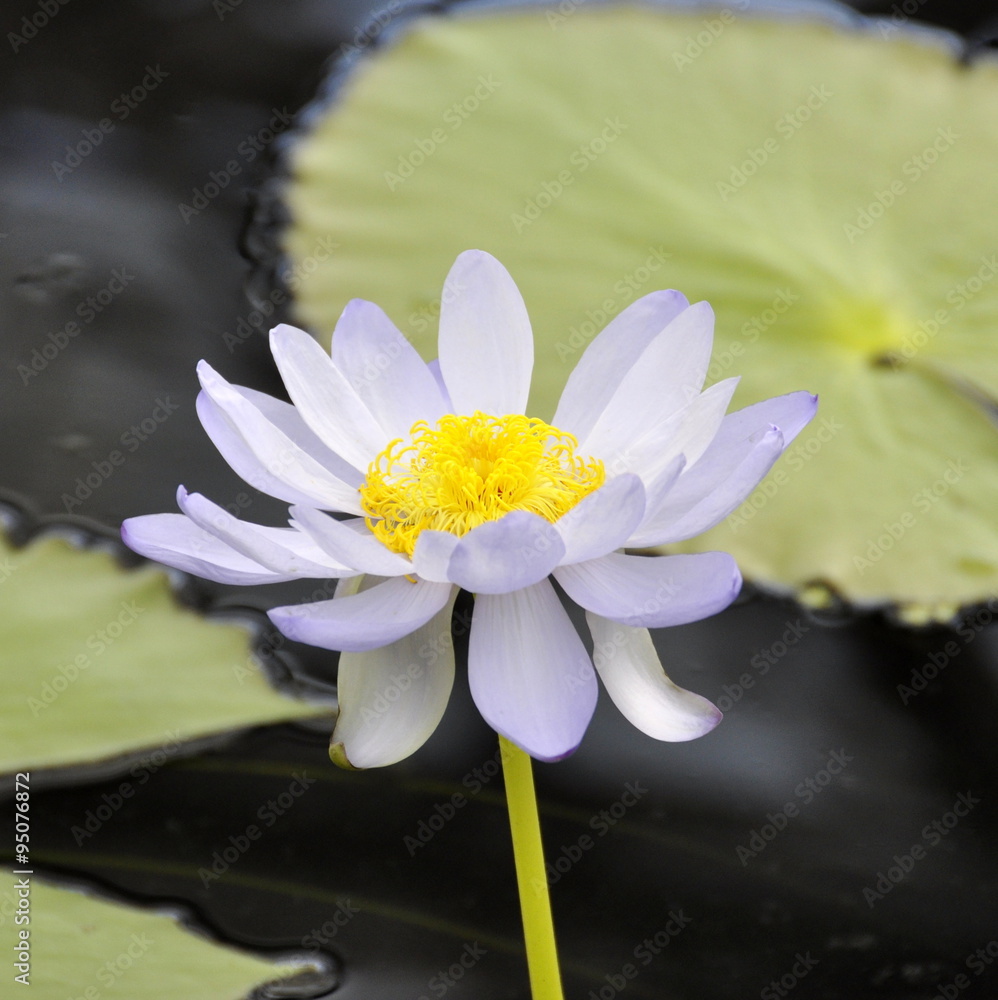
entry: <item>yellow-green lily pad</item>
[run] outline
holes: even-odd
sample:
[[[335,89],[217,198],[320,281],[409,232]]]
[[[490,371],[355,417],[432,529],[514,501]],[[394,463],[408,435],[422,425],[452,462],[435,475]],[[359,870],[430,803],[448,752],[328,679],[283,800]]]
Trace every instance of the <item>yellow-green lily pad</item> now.
[[[25,984],[25,995],[44,1000],[112,1000],[163,1000],[170,997],[186,1000],[242,1000],[261,985],[297,975],[311,968],[309,964],[278,964],[212,942],[185,929],[169,915],[109,902],[40,881],[36,875],[23,876],[0,873],[3,936],[9,997]]]
[[[251,631],[242,625],[212,621],[178,603],[165,572],[150,566],[126,571],[106,549],[76,547],[63,537],[46,536],[19,549],[0,536],[0,674],[3,678],[3,697],[0,701],[0,774],[106,761],[149,751],[157,767],[177,754],[183,743],[246,727],[318,715],[329,709],[287,697],[273,688],[253,648]]]
[[[992,182],[998,155],[998,64],[991,58],[960,66],[947,37],[898,27],[749,15],[740,4],[679,13],[651,6],[565,5],[422,19],[396,42],[361,59],[292,155],[286,199],[294,221],[284,236],[300,318],[327,339],[342,307],[353,296],[377,301],[428,358],[433,356],[442,279],[459,251],[478,246],[503,260],[524,294],[538,340],[531,413],[547,418],[579,353],[609,318],[642,294],[667,286],[712,303],[718,316],[711,380],[741,374],[735,407],[801,388],[821,394],[819,414],[741,511],[682,550],[729,550],[755,581],[820,602],[831,588],[858,605],[898,604],[911,620],[940,617],[998,592],[998,435],[990,408],[998,391],[998,186]],[[324,238],[338,243],[334,254],[316,253]]]

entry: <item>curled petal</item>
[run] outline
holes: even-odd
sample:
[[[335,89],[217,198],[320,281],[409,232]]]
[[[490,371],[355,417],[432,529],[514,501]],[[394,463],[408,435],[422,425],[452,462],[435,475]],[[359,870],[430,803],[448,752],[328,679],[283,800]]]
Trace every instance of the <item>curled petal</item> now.
[[[779,456],[814,415],[817,407],[817,396],[801,391],[763,401],[725,416],[713,440],[697,462],[686,469],[675,486],[659,505],[650,506],[644,523],[630,545],[664,544],[692,537],[712,527],[742,503],[766,474]]]
[[[674,742],[690,740],[705,735],[721,721],[722,713],[706,698],[677,686],[665,673],[647,629],[626,626],[587,611],[586,615],[597,652],[594,658],[596,668],[611,698],[619,710],[636,728],[656,739]]]
[[[681,478],[673,495],[666,496],[654,515],[646,520],[628,541],[628,545],[635,547],[667,544],[694,537],[719,523],[741,504],[771,468],[784,450],[784,441],[780,429],[772,427],[751,444],[751,449],[734,467],[712,470],[718,473],[716,484],[700,498],[690,490],[680,492]]]

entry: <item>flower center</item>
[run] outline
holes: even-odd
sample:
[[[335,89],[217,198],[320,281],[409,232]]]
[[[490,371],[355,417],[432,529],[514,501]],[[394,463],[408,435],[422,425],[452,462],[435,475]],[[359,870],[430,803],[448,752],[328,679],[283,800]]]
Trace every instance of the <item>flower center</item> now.
[[[519,415],[495,417],[477,411],[471,416],[446,415],[433,427],[421,420],[411,428],[409,443],[397,438],[372,462],[359,492],[369,528],[389,549],[412,556],[419,533],[427,528],[462,535],[480,524],[497,519],[514,510],[527,510],[554,522],[605,481],[603,462],[576,456],[577,441],[573,436],[540,420]]]

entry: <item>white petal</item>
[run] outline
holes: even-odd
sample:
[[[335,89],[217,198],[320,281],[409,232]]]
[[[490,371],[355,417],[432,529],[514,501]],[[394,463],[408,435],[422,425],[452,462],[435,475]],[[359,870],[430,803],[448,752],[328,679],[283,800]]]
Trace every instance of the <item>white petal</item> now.
[[[613,456],[625,450],[628,443],[638,440],[648,428],[658,426],[670,415],[685,406],[700,393],[709,362],[713,336],[713,313],[707,302],[699,302],[682,311],[655,337],[619,382],[612,396],[584,441],[580,440],[580,453],[601,456]]]
[[[583,563],[558,568],[553,574],[569,596],[586,610],[631,626],[662,627],[684,624],[708,617],[726,608],[738,596],[742,578],[732,557],[726,553],[709,552],[692,555],[643,557],[614,553]]]
[[[300,448],[337,477],[352,486],[359,485],[363,478],[362,473],[340,456],[327,447],[309,427],[292,404],[248,387],[231,384],[231,388],[253,406],[268,420]]]
[[[674,290],[662,290],[646,295],[631,304],[610,322],[588,346],[568,379],[551,424],[575,435],[581,441],[590,433],[597,419],[606,407],[620,382],[652,340],[681,312],[690,305],[684,295]]]
[[[418,536],[413,555],[413,563],[416,573],[420,578],[436,582],[449,582],[448,569],[451,556],[460,539],[459,537],[448,532],[428,529],[424,529]]]
[[[731,446],[763,431],[774,425],[779,428],[786,444],[790,444],[817,412],[818,396],[805,391],[797,391],[756,403],[728,415],[725,419],[714,443],[718,448]]]
[[[177,501],[182,511],[197,525],[241,554],[278,574],[321,579],[355,574],[354,570],[328,556],[309,538],[297,530],[263,526],[240,520],[198,493],[189,494],[182,486],[178,488]]]
[[[675,474],[675,461],[681,457],[686,467],[697,461],[709,446],[722,422],[729,403],[738,383],[738,378],[729,378],[712,386],[665,419],[639,432],[633,439],[617,441],[617,450],[609,452],[594,452],[605,464],[606,468],[618,474],[625,470],[635,472],[652,488],[648,491],[660,497],[662,493],[660,480],[663,476],[670,477]]]
[[[645,492],[646,498],[644,515],[639,525],[648,520],[648,511],[653,510],[661,506],[665,497],[675,486],[680,479],[685,466],[685,456],[677,455],[651,482],[645,481]],[[635,545],[630,539],[633,535],[624,543],[629,546]]]
[[[325,444],[359,470],[366,471],[371,462],[389,444],[384,431],[358,394],[319,344],[305,332],[282,323],[270,332],[271,349],[289,394],[306,424],[320,437]]]
[[[489,726],[539,760],[557,760],[575,751],[594,712],[598,691],[591,659],[549,582],[545,581],[509,594],[476,596],[469,647],[469,683],[476,704]]]
[[[722,714],[708,699],[675,685],[664,671],[647,629],[630,627],[587,612],[587,617],[594,643],[594,664],[612,700],[625,717],[637,728],[655,739],[674,742],[690,740],[705,735],[721,721]]]
[[[453,585],[420,581],[413,583],[403,577],[396,577],[360,593],[325,601],[274,608],[267,613],[270,619],[287,637],[330,650],[363,651],[385,646],[409,634],[430,620],[450,600]]]
[[[533,339],[527,311],[517,287],[504,267],[492,256],[482,251],[470,250],[460,254],[448,275],[443,290],[439,328],[439,360],[441,370],[455,413],[470,414],[477,410],[493,415],[522,414],[526,407],[533,364]]]
[[[564,556],[565,548],[555,527],[541,516],[521,510],[511,512],[498,520],[481,524],[459,539],[448,564],[448,579],[475,594],[499,594],[529,586],[545,579]]]
[[[220,583],[243,585],[275,583],[298,578],[298,573],[278,573],[263,566],[233,549],[182,514],[158,514],[130,518],[123,522],[121,530],[123,541],[135,552],[173,568]]]
[[[355,299],[347,304],[336,326],[332,339],[332,361],[343,373],[384,430],[386,440],[408,436],[413,424],[422,419],[432,425],[448,411],[434,377],[421,357],[381,309],[371,302]]]
[[[435,359],[428,363],[428,367],[437,385],[443,399],[445,407],[447,413],[454,413],[454,408],[452,403],[441,373],[439,359]]]
[[[645,505],[645,492],[641,479],[633,474],[624,474],[609,481],[582,500],[553,525],[564,542],[565,551],[560,564],[565,565],[596,558],[621,547],[643,518]]]
[[[361,768],[385,766],[404,759],[421,747],[435,729],[443,715],[451,692],[455,670],[453,644],[451,640],[451,618],[456,590],[452,589],[450,598],[435,616],[407,636],[375,650],[360,652],[345,652],[340,655],[337,680],[339,710],[331,741],[330,752],[333,760],[342,766]]]
[[[681,476],[673,492],[665,497],[652,517],[647,518],[626,544],[633,547],[669,544],[694,537],[716,525],[739,506],[768,472],[784,450],[784,442],[780,429],[772,427],[751,444],[751,449],[733,468],[717,465],[686,489]]]
[[[197,370],[204,391],[198,396],[197,409],[203,426],[226,461],[247,483],[262,491],[291,503],[301,502],[351,513],[362,513],[357,487],[361,474],[331,452],[300,422],[292,407],[259,393],[229,384],[205,362],[201,362]]]
[[[297,505],[290,509],[293,522],[305,532],[319,548],[336,561],[348,566],[361,573],[389,577],[411,573],[413,569],[412,562],[399,554],[391,551],[368,530],[363,520],[358,519],[363,531],[356,530],[352,524],[336,520],[313,508]]]
[[[711,444],[696,463],[684,471],[674,488],[660,504],[649,504],[649,513],[631,545],[663,544],[692,537],[711,527],[729,514],[747,497],[767,472],[779,455],[814,415],[818,398],[806,392],[796,392],[757,403],[725,416]]]

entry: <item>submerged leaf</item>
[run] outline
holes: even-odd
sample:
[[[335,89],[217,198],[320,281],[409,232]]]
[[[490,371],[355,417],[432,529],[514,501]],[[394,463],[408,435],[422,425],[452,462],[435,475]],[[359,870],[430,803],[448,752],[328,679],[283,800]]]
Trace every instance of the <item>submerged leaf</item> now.
[[[42,537],[19,549],[0,537],[0,608],[0,671],[5,695],[0,703],[0,729],[3,733],[0,773],[98,762],[150,750],[157,766],[177,753],[181,743],[241,728],[321,714],[329,710],[292,699],[275,691],[253,650],[249,629],[233,624],[220,624],[178,604],[165,573],[152,567],[124,571],[108,551],[77,548],[61,537]]]
[[[30,903],[28,924],[6,920],[5,942],[15,964],[23,954],[29,961],[14,965],[13,975],[26,976],[19,982],[30,986],[32,994],[43,997],[127,998],[131,1000],[161,1000],[166,997],[187,1000],[241,1000],[262,984],[295,975],[311,967],[304,964],[278,964],[214,943],[183,928],[172,916],[105,901],[39,881],[35,875],[23,880],[4,872],[0,877],[0,897],[4,902],[4,914],[14,914],[22,897]],[[25,933],[29,946],[21,953],[16,949],[23,946]],[[18,894],[27,881],[27,897]]]

